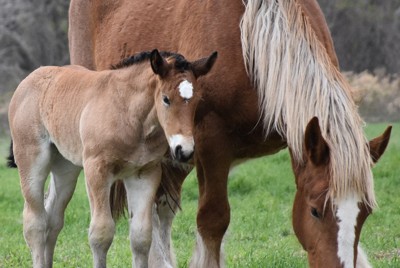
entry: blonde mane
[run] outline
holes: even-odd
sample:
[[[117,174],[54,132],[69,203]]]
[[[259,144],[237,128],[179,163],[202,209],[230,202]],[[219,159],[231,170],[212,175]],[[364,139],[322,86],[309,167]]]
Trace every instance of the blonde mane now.
[[[293,152],[293,156],[298,163],[303,163],[303,144],[305,128],[310,119],[316,115],[319,119],[322,133],[330,147],[330,165],[332,178],[330,182],[329,197],[333,200],[339,200],[350,195],[358,196],[372,208],[376,206],[368,142],[363,133],[363,127],[364,123],[357,112],[357,108],[351,97],[351,88],[340,72],[332,63],[324,47],[317,37],[307,17],[303,14],[301,6],[294,0],[248,0],[241,24],[241,32],[243,55],[246,68],[258,91],[260,108],[265,131],[265,138],[273,130],[278,131],[287,141],[288,145]]]

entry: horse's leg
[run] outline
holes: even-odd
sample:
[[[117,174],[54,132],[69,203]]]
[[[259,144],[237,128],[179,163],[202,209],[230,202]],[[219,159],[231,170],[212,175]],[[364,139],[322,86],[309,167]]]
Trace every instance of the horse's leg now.
[[[197,136],[196,143],[196,166],[199,185],[199,206],[197,214],[197,225],[198,231],[197,235],[196,248],[190,266],[193,267],[218,267],[223,266],[223,258],[221,255],[221,246],[223,237],[228,227],[230,220],[230,210],[227,193],[227,181],[230,165],[232,161],[232,155],[231,151],[233,142],[230,141],[229,137],[224,136],[225,130],[220,129],[223,125],[223,121],[219,121],[217,117],[209,117],[208,119],[211,124],[207,124],[207,127],[197,134],[207,133],[207,137],[201,136]],[[197,127],[201,129],[205,125]]]
[[[14,139],[14,152],[17,160],[19,173],[21,181],[21,188],[25,200],[23,214],[23,230],[25,239],[31,250],[34,268],[45,267],[45,249],[47,226],[47,218],[44,203],[44,185],[50,171],[51,153],[49,144],[45,142],[35,141],[28,145],[18,141],[18,139]]]
[[[76,166],[58,154],[52,162],[51,173],[51,177],[45,202],[45,206],[48,218],[48,232],[46,244],[45,254],[47,267],[52,267],[53,258],[57,237],[64,225],[64,212],[72,196],[76,186],[77,179],[82,168]]]
[[[162,181],[157,193],[157,201],[153,208],[153,222],[152,241],[149,258],[149,266],[154,268],[163,267],[176,267],[176,262],[171,239],[171,231],[173,220],[179,209],[181,189],[183,182],[185,178],[191,169],[182,167],[171,163],[163,163],[162,168]]]
[[[152,242],[152,209],[155,199],[156,192],[161,180],[161,167],[157,166],[156,168],[149,169],[141,171],[138,175],[138,177],[129,178],[124,180],[124,184],[126,188],[128,204],[128,212],[130,220],[130,236],[131,246],[133,254],[133,258],[136,268],[148,267],[150,246]]]
[[[171,239],[171,230],[173,221],[175,214],[178,210],[178,204],[174,203],[178,200],[174,201],[168,194],[164,194],[159,197],[153,207],[153,221],[152,242],[150,251],[149,262],[149,267],[155,268],[158,267],[176,267],[176,261]],[[180,195],[178,198],[180,199]]]
[[[91,214],[91,219],[89,231],[89,241],[93,256],[94,263],[94,267],[98,268],[102,267],[106,267],[106,261],[107,253],[111,245],[115,231],[115,223],[112,217],[109,201],[110,189],[114,179],[111,173],[103,162],[94,160],[84,160],[84,169],[86,181],[86,186],[90,204]]]
[[[155,268],[158,267],[176,267],[176,262],[175,257],[173,251],[171,239],[171,232],[172,224],[174,217],[174,213],[172,210],[177,211],[177,206],[167,194],[164,194],[160,197],[159,197],[153,207],[152,216],[152,222],[153,226],[152,233],[152,240],[151,247],[149,255],[149,267]],[[169,208],[166,202],[171,202],[171,208]]]

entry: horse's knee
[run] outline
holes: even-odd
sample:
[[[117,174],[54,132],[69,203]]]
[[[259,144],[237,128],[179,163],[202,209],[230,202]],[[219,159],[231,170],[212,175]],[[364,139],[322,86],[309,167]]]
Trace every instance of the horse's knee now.
[[[47,228],[47,223],[46,216],[44,211],[37,211],[30,209],[28,205],[25,204],[25,207],[23,213],[23,224],[24,234],[25,238],[28,242],[32,240],[39,240],[37,239],[43,240],[45,239],[45,235]]]
[[[131,247],[134,257],[135,267],[148,267],[149,259],[149,254],[152,241],[152,229],[151,222],[146,219],[142,220],[143,219],[134,219],[136,220],[131,219],[130,235],[131,243]]]
[[[64,226],[64,220],[62,216],[62,218],[58,217],[56,218],[50,218],[48,221],[48,230],[49,236],[54,234],[57,235],[58,235]]]
[[[135,254],[148,255],[152,241],[152,226],[151,221],[146,220],[142,221],[138,219],[134,222],[131,222],[130,234],[131,240],[131,247]]]
[[[114,223],[111,218],[111,221],[97,222],[92,222],[90,226],[89,233],[89,242],[92,249],[96,251],[96,250],[107,251],[111,245],[114,236],[115,230],[115,223]]]
[[[47,225],[46,216],[44,211],[36,211],[31,209],[25,203],[25,207],[23,213],[23,232],[25,240],[29,247],[30,248],[33,261],[33,267],[44,267],[45,263],[45,247],[47,231]]]
[[[200,207],[198,212],[197,219],[198,231],[196,245],[196,249],[190,265],[190,267],[223,267],[223,257],[221,253],[221,246],[223,237],[228,227],[230,220],[230,211],[228,201],[224,202],[209,202]]]
[[[228,203],[219,202],[217,203],[210,203],[204,206],[200,207],[197,216],[197,225],[199,233],[203,238],[203,239],[212,238],[212,240],[221,240],[227,229],[229,225],[230,221],[230,208]]]

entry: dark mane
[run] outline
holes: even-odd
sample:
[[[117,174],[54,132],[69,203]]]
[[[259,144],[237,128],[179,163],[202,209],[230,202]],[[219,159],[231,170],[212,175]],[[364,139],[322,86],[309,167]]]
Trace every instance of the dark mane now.
[[[145,61],[150,59],[151,51],[144,51],[123,59],[118,63],[115,65],[111,65],[111,69],[116,70],[114,69],[119,69],[127,67],[136,64],[141,63]],[[189,62],[180,54],[172,52],[165,51],[161,51],[160,54],[163,58],[169,58],[171,57],[175,59],[175,68],[181,71],[190,70],[191,67]]]

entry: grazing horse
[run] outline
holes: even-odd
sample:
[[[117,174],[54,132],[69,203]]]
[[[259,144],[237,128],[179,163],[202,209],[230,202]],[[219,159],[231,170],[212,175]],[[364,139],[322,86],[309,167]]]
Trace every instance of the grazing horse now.
[[[217,54],[189,63],[180,54],[166,52],[160,55],[157,50],[138,54],[117,65],[116,70],[92,71],[80,66],[50,67],[39,68],[22,81],[16,90],[10,104],[9,117],[13,146],[9,166],[17,164],[20,176],[22,192],[25,199],[23,216],[24,236],[31,250],[34,267],[51,267],[57,237],[63,226],[65,209],[73,194],[78,176],[83,166],[91,211],[89,240],[93,255],[95,267],[105,267],[107,252],[112,242],[115,230],[109,203],[111,185],[116,180],[122,180],[126,189],[129,209],[131,246],[136,267],[147,267],[152,233],[152,212],[155,195],[161,181],[161,162],[169,147],[174,158],[185,163],[194,153],[193,129],[195,110],[201,99],[202,91],[197,82],[197,78],[208,73],[216,60]],[[44,184],[50,171],[52,176],[47,197],[44,200]]]
[[[207,89],[196,112],[194,137],[196,144],[195,161],[199,186],[196,247],[191,262],[191,267],[218,267],[222,265],[221,242],[231,219],[227,193],[227,181],[230,167],[247,159],[275,153],[284,148],[289,148],[297,188],[293,211],[293,227],[300,242],[307,252],[310,267],[366,267],[368,263],[358,246],[361,229],[366,218],[376,205],[371,167],[384,151],[390,136],[390,128],[381,136],[368,143],[363,132],[363,124],[351,95],[351,88],[340,72],[329,31],[322,13],[316,0],[230,0],[208,1],[160,0],[113,1],[109,0],[71,0],[69,38],[71,62],[95,69],[107,69],[111,63],[125,56],[152,46],[183,53],[193,59],[218,47],[219,55],[216,71],[198,82]],[[173,213],[160,208],[159,216],[161,239],[154,235],[150,257],[155,263],[163,257],[160,249],[171,249],[169,237]],[[187,172],[178,166],[164,165],[162,178],[175,180],[178,194]],[[160,193],[158,199],[169,199]]]

